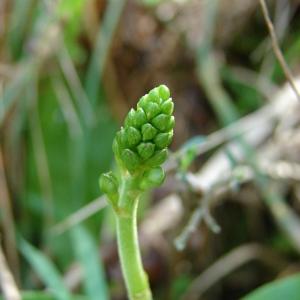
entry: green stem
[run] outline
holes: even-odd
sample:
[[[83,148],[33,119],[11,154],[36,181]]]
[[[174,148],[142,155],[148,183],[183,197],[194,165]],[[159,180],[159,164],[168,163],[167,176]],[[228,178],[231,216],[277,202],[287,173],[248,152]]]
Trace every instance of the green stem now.
[[[117,225],[117,230],[118,248],[121,266],[130,300],[152,300],[151,289],[150,291],[147,275],[143,268],[141,256],[138,242],[137,225],[137,215],[138,199],[139,193],[131,190],[130,184],[125,182],[122,189],[119,201],[120,206],[126,203],[126,207],[122,207],[122,213],[116,213]]]

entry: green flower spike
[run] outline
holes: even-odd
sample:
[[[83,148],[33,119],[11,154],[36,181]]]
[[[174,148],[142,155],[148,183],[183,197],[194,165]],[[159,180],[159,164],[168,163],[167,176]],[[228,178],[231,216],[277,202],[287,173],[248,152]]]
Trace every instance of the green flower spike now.
[[[127,170],[133,175],[147,170],[153,166],[153,162],[158,161],[158,164],[162,164],[167,157],[165,151],[161,155],[161,150],[167,149],[172,140],[173,134],[173,128],[175,123],[173,115],[174,104],[170,96],[170,91],[164,84],[153,89],[146,95],[141,98],[137,105],[137,110],[131,109],[126,118],[124,126],[116,135],[114,151],[121,168]],[[158,154],[161,159],[156,159]],[[123,150],[126,150],[125,155]]]
[[[156,187],[162,184],[166,175],[161,167],[167,158],[168,152],[168,147],[172,141],[173,133],[173,128],[175,123],[173,115],[174,105],[168,87],[161,85],[152,90],[138,101],[136,109],[131,109],[125,119],[124,125],[117,133],[113,143],[113,149],[119,171],[119,179],[111,172],[104,174],[100,177],[100,187],[103,192],[106,193],[115,213],[117,226],[118,249],[123,273],[128,293],[129,299],[134,300],[151,300],[152,298],[147,276],[143,268],[137,237],[136,217],[138,204],[138,200],[143,191]]]

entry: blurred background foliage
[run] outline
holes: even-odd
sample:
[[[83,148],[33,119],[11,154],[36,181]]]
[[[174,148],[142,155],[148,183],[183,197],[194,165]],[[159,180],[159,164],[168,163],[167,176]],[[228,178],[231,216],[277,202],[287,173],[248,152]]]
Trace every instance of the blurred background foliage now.
[[[2,247],[10,269],[20,289],[26,291],[23,299],[126,299],[117,257],[112,212],[106,208],[98,187],[98,176],[113,165],[111,145],[115,132],[129,109],[151,88],[161,83],[168,84],[175,102],[176,127],[171,159],[167,165],[171,174],[163,187],[144,198],[139,212],[147,218],[142,222],[141,239],[145,263],[156,299],[238,299],[265,283],[299,271],[299,182],[298,169],[294,169],[290,178],[275,183],[257,171],[260,144],[249,145],[242,137],[239,141],[247,155],[243,162],[255,170],[254,183],[234,182],[235,186],[212,211],[214,218],[207,214],[204,224],[197,224],[180,244],[184,250],[176,250],[174,242],[192,216],[199,219],[198,201],[205,199],[203,190],[193,190],[190,180],[191,174],[195,174],[227,138],[202,152],[201,148],[212,135],[247,115],[258,111],[271,102],[286,79],[272,52],[271,43],[258,0],[1,0],[0,5],[0,221]],[[299,1],[274,0],[268,2],[278,38],[287,62],[295,74],[299,73],[300,30]],[[284,299],[274,297],[282,294],[288,299],[299,299],[299,274],[275,283],[270,288],[250,294],[249,299]],[[287,149],[278,159],[288,159],[298,166],[297,144],[296,139],[292,154]],[[229,150],[226,158],[233,169],[242,163]],[[287,215],[280,215],[274,203],[280,203]],[[293,124],[293,132],[299,139],[298,119]],[[149,232],[159,232],[155,239]],[[272,122],[272,132],[278,130]],[[177,199],[165,198],[170,194]],[[176,213],[172,214],[174,204]]]

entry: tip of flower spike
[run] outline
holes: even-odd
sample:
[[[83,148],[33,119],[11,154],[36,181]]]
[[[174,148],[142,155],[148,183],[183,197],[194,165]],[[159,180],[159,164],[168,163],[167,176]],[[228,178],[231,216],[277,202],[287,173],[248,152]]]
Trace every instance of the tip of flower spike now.
[[[165,85],[161,84],[163,85],[160,85],[158,88],[160,97],[164,100],[164,101],[169,99],[170,97],[170,92],[169,88]]]
[[[149,100],[158,104],[160,104],[161,103],[161,99],[159,98],[161,98],[158,88],[155,88],[151,90],[148,95]]]
[[[170,97],[170,91],[166,85],[161,85],[151,90],[152,91],[140,98],[137,105],[137,109],[131,109],[126,117],[123,128],[118,132],[113,146],[115,154],[122,165],[126,169],[131,173],[138,171],[144,171],[150,168],[158,167],[167,159],[167,148],[171,142],[173,136],[174,118],[172,115],[174,107],[174,103]]]

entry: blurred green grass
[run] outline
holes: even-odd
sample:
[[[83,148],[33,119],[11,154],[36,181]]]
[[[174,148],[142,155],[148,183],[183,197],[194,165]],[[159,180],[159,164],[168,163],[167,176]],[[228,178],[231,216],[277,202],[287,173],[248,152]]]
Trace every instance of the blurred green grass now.
[[[17,164],[22,163],[18,170],[18,178],[11,179],[18,187],[13,192],[16,232],[27,241],[19,242],[20,250],[26,261],[22,260],[21,267],[21,288],[31,290],[47,287],[58,292],[57,299],[69,299],[70,293],[62,283],[62,277],[74,260],[79,261],[86,273],[85,281],[79,291],[90,299],[96,299],[100,294],[102,299],[109,299],[109,285],[100,258],[99,241],[104,227],[114,225],[105,223],[106,211],[102,211],[86,221],[81,226],[59,236],[52,235],[51,230],[53,226],[100,195],[97,177],[113,164],[111,144],[119,122],[113,114],[111,101],[105,93],[103,82],[103,74],[126,1],[115,0],[107,1],[101,19],[97,25],[95,39],[92,43],[88,42],[84,28],[84,14],[87,1],[81,0],[64,0],[59,2],[28,0],[13,0],[4,46],[7,54],[7,64],[12,65],[13,75],[5,83],[1,100],[0,123],[7,124],[2,134],[8,136],[11,158]],[[221,127],[259,108],[263,103],[264,96],[255,84],[240,79],[233,70],[230,62],[220,62],[214,54],[215,47],[214,40],[215,13],[213,5],[208,20],[205,43],[200,45],[192,55],[199,83],[210,104]],[[232,55],[239,54],[248,66],[259,72],[260,60],[252,62],[249,53],[253,52],[262,38],[262,32],[254,33],[258,24],[249,29],[247,39],[243,36],[233,42]],[[286,40],[284,51],[288,62],[293,65],[299,63],[299,54],[300,41],[298,28],[293,27]],[[182,294],[192,280],[190,275],[181,277],[169,286],[174,299]],[[284,77],[279,65],[275,62],[272,68],[269,80],[277,83],[283,81]],[[146,5],[145,11],[163,1],[142,0],[138,2]],[[28,293],[24,299],[48,299],[46,295]]]
[[[85,74],[77,68],[78,64],[89,64],[90,58],[87,52],[78,41],[82,32],[85,2],[84,0],[72,1],[67,0],[58,2],[22,1],[15,0],[12,4],[9,32],[6,37],[8,50],[12,59],[10,63],[18,66],[16,74],[6,86],[1,97],[4,104],[1,111],[1,122],[6,121],[12,107],[20,112],[14,116],[14,137],[11,141],[11,147],[17,149],[14,154],[20,157],[24,151],[24,174],[20,174],[22,187],[16,196],[19,200],[17,209],[20,216],[16,225],[17,231],[41,249],[47,249],[60,270],[65,270],[72,262],[76,253],[82,258],[86,258],[82,263],[99,272],[101,263],[95,259],[99,254],[97,244],[102,214],[86,223],[91,234],[88,238],[86,233],[79,231],[69,243],[65,236],[57,237],[50,234],[51,227],[99,195],[98,180],[99,174],[107,170],[112,162],[111,144],[116,128],[116,121],[111,114],[103,89],[99,89],[101,82],[99,73],[91,73],[87,81],[89,88],[94,90],[93,99],[89,98],[88,90],[84,90],[82,84]],[[58,299],[69,299],[69,294],[57,285],[62,281],[52,264],[43,253],[33,249],[29,244],[23,242],[19,245],[23,254],[45,285],[61,293]],[[105,9],[105,14],[110,13],[99,25],[99,38],[106,37],[106,49],[95,49],[95,55],[104,64],[120,13],[115,15]],[[107,298],[105,278],[97,278],[93,275],[101,299]],[[28,289],[36,288],[35,283],[26,276],[26,281],[21,284]],[[83,243],[91,255],[86,255],[80,251],[79,243]],[[91,296],[94,286],[87,290],[90,299],[97,299]],[[22,274],[31,273],[30,268],[23,268]],[[98,61],[90,63],[98,71]],[[117,1],[110,1],[114,7],[119,6]]]

